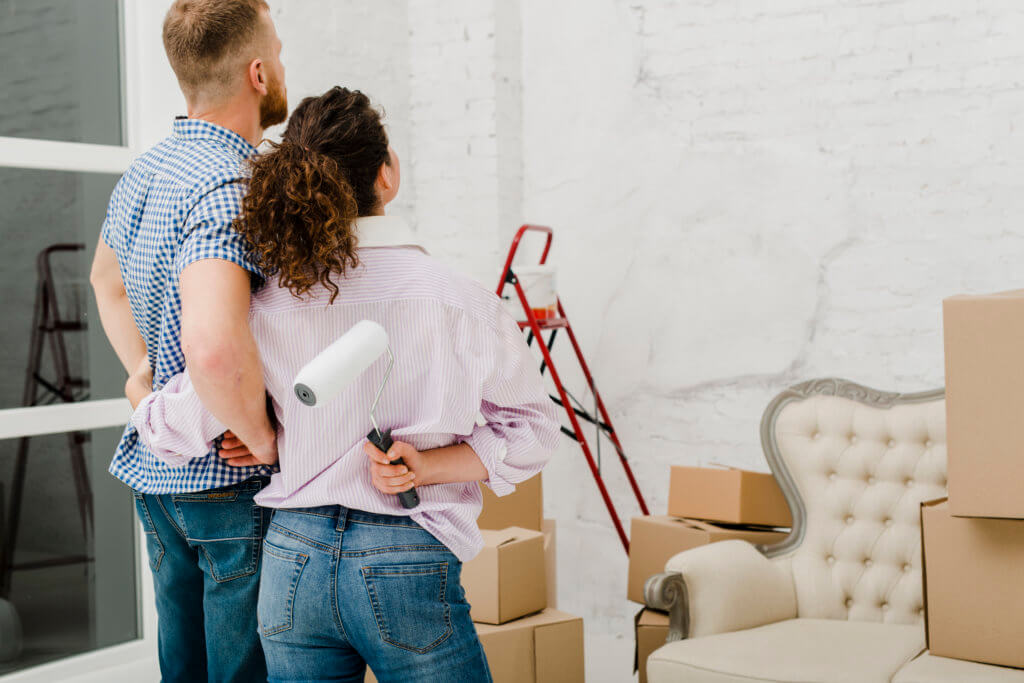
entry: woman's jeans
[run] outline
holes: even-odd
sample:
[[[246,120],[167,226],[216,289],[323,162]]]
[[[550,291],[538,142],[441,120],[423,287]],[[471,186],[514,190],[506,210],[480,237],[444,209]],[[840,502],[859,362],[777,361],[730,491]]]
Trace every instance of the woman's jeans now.
[[[233,486],[193,493],[152,495],[135,492],[136,509],[146,534],[148,555],[154,580],[158,618],[159,660],[163,683],[202,683],[206,681],[248,683],[266,680],[266,668],[258,636],[255,612],[259,587],[260,547],[271,511],[256,505],[253,498],[269,481],[264,477],[256,477]]]
[[[328,681],[362,683],[367,663],[380,683],[439,682],[466,683],[491,680],[483,649],[478,639],[460,581],[461,563],[442,543],[409,518],[369,513],[338,506],[275,510],[263,547],[263,566],[258,605],[259,626],[271,682]]]

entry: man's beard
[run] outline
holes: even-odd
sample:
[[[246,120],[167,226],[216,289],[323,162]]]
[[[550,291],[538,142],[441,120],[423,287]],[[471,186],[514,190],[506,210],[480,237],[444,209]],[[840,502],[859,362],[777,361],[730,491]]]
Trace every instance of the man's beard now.
[[[266,129],[283,122],[287,119],[288,111],[287,97],[282,83],[276,79],[270,78],[267,83],[267,95],[262,98],[259,109],[261,129]]]

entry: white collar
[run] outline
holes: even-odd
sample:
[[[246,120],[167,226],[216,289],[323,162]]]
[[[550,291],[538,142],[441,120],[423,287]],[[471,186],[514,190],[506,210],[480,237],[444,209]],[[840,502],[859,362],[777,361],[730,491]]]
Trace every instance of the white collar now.
[[[359,248],[388,247],[412,247],[417,248],[427,254],[427,251],[417,238],[415,233],[402,217],[382,215],[384,216],[368,216],[357,218],[355,222]]]

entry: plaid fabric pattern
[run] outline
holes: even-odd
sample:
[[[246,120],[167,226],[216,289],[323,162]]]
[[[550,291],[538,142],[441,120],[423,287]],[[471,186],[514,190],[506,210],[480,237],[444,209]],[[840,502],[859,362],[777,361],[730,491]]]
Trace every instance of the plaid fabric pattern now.
[[[180,343],[181,303],[178,278],[185,266],[203,259],[222,259],[250,271],[255,287],[263,280],[243,238],[233,229],[232,222],[240,210],[246,186],[246,161],[258,151],[236,132],[202,120],[178,118],[172,135],[135,160],[113,190],[101,234],[105,243],[115,251],[134,319],[147,346],[156,389],[186,367]],[[206,490],[240,482],[259,473],[269,473],[269,468],[234,468],[223,465],[214,452],[183,467],[170,467],[152,455],[129,422],[115,452],[109,472],[139,492],[151,494],[178,493]]]

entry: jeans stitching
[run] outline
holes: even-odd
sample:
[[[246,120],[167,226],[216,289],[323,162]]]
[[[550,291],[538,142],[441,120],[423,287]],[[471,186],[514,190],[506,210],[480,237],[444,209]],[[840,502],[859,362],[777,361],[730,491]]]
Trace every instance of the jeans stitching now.
[[[354,524],[363,524],[368,525],[401,528],[422,529],[422,526],[412,520],[408,523],[396,522],[381,522],[364,519],[357,515],[350,515],[349,520]]]
[[[331,609],[334,620],[343,638],[347,640],[348,638],[340,612],[338,602],[337,584],[340,567],[340,558],[336,552],[332,559],[332,575],[330,585],[330,591]]]
[[[179,523],[179,519],[184,524],[184,519],[176,503],[172,498],[172,504],[178,517],[175,519],[168,511],[164,503],[163,497],[156,497],[156,498],[165,516],[182,538],[187,541],[187,534]]]
[[[448,548],[442,544],[411,544],[407,545],[393,545],[359,551],[341,551],[340,555],[347,558],[364,557],[394,552],[415,551],[436,551],[440,550],[448,552]]]
[[[283,508],[277,511],[280,512],[284,512],[290,514],[300,514],[304,515],[321,517],[323,518],[334,519],[335,515],[329,515],[296,508]]]
[[[297,567],[293,574],[287,593],[286,611],[287,622],[275,628],[264,628],[261,624],[261,631],[263,635],[268,637],[292,629],[294,625],[294,600],[299,580],[309,558],[308,554],[279,549],[264,541],[263,546],[263,552],[286,562],[293,562]]]
[[[277,522],[271,521],[268,529],[272,529],[295,540],[305,543],[316,549],[333,554],[337,554],[337,549],[318,542],[312,539],[284,527]]]
[[[150,554],[150,563],[151,571],[155,573],[159,571],[166,550],[157,532],[143,494],[133,491],[133,494],[137,502],[136,508],[138,512],[140,502],[145,521],[143,527],[146,534],[152,537],[158,549],[155,558]],[[146,523],[152,531],[146,529]]]

